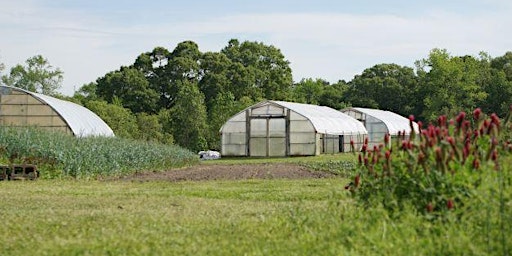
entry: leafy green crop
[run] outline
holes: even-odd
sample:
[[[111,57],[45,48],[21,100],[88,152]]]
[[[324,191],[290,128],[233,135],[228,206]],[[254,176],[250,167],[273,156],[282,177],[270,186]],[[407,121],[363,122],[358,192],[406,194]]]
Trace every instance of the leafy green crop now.
[[[76,138],[62,133],[45,131],[33,128],[22,128],[0,127],[0,159],[12,163],[30,163],[39,165],[42,177],[47,178],[63,177],[86,178],[93,178],[99,176],[121,175],[142,170],[159,170],[180,167],[193,164],[198,162],[197,156],[193,153],[177,146],[115,138],[99,137]]]

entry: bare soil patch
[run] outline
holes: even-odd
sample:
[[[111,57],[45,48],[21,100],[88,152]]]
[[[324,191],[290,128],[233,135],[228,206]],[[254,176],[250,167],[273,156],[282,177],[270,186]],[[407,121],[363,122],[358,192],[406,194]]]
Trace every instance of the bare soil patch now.
[[[318,178],[330,178],[336,176],[330,173],[319,171],[313,171],[304,166],[296,164],[284,163],[269,163],[267,164],[253,164],[231,165],[209,164],[201,164],[194,166],[166,171],[150,172],[143,172],[121,178],[121,180],[144,181],[170,181],[174,182],[183,181],[228,180],[261,179],[295,179]]]

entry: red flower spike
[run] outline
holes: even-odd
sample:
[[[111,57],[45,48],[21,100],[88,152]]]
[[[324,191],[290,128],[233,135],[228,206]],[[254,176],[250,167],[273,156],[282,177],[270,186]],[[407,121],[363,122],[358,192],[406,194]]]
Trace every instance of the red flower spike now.
[[[473,117],[475,120],[479,120],[481,116],[481,114],[482,112],[480,108],[476,108],[473,112]]]
[[[497,150],[493,150],[491,154],[491,159],[494,161],[496,161],[498,157],[498,155]]]
[[[362,161],[362,156],[360,153],[358,156],[358,160],[359,164],[360,164],[364,163]]]
[[[409,121],[413,122],[415,119],[414,115],[410,114],[412,115],[409,115]]]
[[[476,171],[477,170],[480,168],[480,161],[478,159],[474,159],[473,162],[473,167]]]
[[[491,119],[491,123],[494,123],[498,128],[500,124],[500,120],[498,116],[494,113],[492,113],[490,117]]]
[[[360,176],[358,173],[355,177],[354,182],[354,184],[356,188],[359,187],[360,181]]]
[[[446,120],[447,120],[446,116],[442,115],[438,117],[438,124],[441,128],[442,127],[446,126]]]
[[[433,204],[429,202],[426,206],[427,213],[428,212],[433,212],[434,206],[433,208]]]
[[[386,133],[384,137],[384,142],[387,146],[389,143],[390,136],[389,133]]]
[[[407,141],[403,140],[405,141],[402,141],[402,150],[407,150],[408,148]]]
[[[487,129],[490,125],[491,122],[487,119],[485,121],[484,119],[483,128]]]
[[[455,141],[453,137],[449,136],[446,138],[446,139],[449,144],[453,147],[455,147]]]
[[[454,203],[452,199],[448,199],[447,202],[447,208],[450,210],[454,208]]]
[[[460,112],[458,116],[456,118],[457,123],[459,127],[460,127],[465,118],[466,114],[465,112]]]

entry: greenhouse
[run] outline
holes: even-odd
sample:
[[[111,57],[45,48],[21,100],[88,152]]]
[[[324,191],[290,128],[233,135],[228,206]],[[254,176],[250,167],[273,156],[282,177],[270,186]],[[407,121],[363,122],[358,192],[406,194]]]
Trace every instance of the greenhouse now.
[[[360,149],[367,135],[367,131],[359,121],[339,111],[328,107],[297,103],[278,101],[264,101],[249,107],[230,118],[220,129],[222,144],[220,153],[224,156],[278,157],[285,156],[304,156],[351,151],[350,141],[354,141],[355,151]]]
[[[396,138],[400,134],[406,138],[408,138],[411,132],[410,122],[409,119],[397,114],[393,112],[375,109],[363,108],[354,107],[356,108],[347,108],[342,110],[342,112],[362,122],[368,131],[369,147],[377,146],[384,143],[384,138],[386,134],[390,135],[392,139]],[[419,130],[417,123],[413,122],[414,131],[418,134]]]
[[[88,109],[77,104],[41,94],[28,91],[18,88],[6,86],[0,86],[0,126],[6,126],[25,127],[34,126],[49,130],[61,131],[78,137],[97,136],[114,136],[112,129],[99,117],[94,113]]]

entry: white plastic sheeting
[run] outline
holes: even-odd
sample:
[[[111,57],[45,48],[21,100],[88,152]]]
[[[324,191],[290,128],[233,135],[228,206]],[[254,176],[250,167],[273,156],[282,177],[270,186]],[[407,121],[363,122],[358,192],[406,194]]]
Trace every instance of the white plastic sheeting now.
[[[410,134],[411,131],[409,119],[393,112],[384,110],[365,108],[355,107],[347,109],[347,111],[351,109],[372,117],[384,123],[386,126],[390,135],[396,135],[400,132],[405,132],[405,134]],[[413,122],[414,131],[417,133],[419,132],[419,128],[417,123]]]
[[[308,119],[313,125],[317,133],[336,135],[361,134],[366,134],[367,132],[364,125],[353,118],[337,110],[325,106],[279,101],[270,101],[292,110]]]
[[[115,134],[110,127],[98,116],[93,112],[86,108],[77,104],[41,94],[32,92],[18,88],[6,86],[2,86],[11,90],[16,90],[27,93],[36,99],[49,106],[62,117],[76,137],[101,136],[111,137]]]
[[[393,112],[376,109],[353,107],[355,108],[348,108],[341,111],[358,120],[365,125],[368,132],[369,144],[370,147],[377,146],[383,143],[385,135],[388,134],[393,138],[400,134],[407,137],[411,134],[411,128],[409,119],[397,114]],[[413,127],[415,132],[418,133],[419,129],[417,123],[413,122]]]
[[[55,111],[61,115],[64,120],[65,120],[76,137],[99,136],[103,136],[110,137],[114,136],[114,133],[110,127],[98,116],[93,112],[86,108],[72,102],[62,100],[42,94],[27,92],[29,93],[50,105]]]
[[[327,107],[305,104],[280,101],[264,101],[249,107],[230,118],[220,129],[222,144],[222,156],[240,156],[273,157],[305,155],[317,155],[325,153],[351,152],[351,142],[354,142],[355,150],[359,150],[368,133],[363,124],[355,119],[336,110]]]

